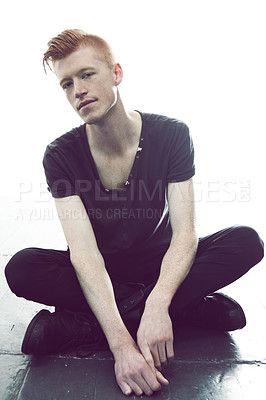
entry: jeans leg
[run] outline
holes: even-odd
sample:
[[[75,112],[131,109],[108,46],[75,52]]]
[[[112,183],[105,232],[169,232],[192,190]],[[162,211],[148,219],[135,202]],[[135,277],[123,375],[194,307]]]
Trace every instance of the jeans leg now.
[[[181,311],[186,307],[201,299],[205,296],[218,290],[233,282],[242,276],[263,258],[263,243],[259,236],[255,230],[246,226],[234,226],[222,230],[214,234],[199,239],[199,244],[196,256],[193,264],[189,273],[175,295],[171,305],[170,311],[173,315]]]
[[[207,295],[226,286],[239,278],[263,258],[263,243],[256,231],[251,228],[243,226],[236,226],[219,231],[214,234],[199,239],[199,245],[194,262],[188,275],[178,290],[173,299],[170,310],[172,316]],[[68,251],[50,250],[35,248],[27,248],[15,254],[8,263],[5,270],[7,281],[12,291],[18,296],[43,304],[73,311],[91,311],[84,296],[72,265]]]
[[[69,310],[89,310],[89,307],[84,296],[73,267],[70,260],[69,251],[65,251],[35,248],[26,248],[15,254],[8,263],[5,269],[6,278],[10,288],[17,296],[43,304]]]

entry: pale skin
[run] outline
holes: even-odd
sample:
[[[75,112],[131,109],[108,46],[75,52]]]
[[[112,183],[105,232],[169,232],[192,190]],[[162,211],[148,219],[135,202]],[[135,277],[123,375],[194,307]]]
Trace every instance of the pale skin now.
[[[115,375],[118,384],[124,394],[150,395],[169,383],[160,371],[165,364],[174,358],[172,321],[169,315],[169,308],[172,298],[189,271],[194,259],[197,247],[197,238],[195,230],[195,218],[192,180],[178,183],[169,183],[168,188],[168,197],[170,220],[173,232],[170,246],[163,259],[159,278],[154,288],[147,299],[137,334],[137,344],[133,339],[126,328],[118,311],[110,278],[105,268],[103,257],[99,251],[92,227],[82,202],[79,196],[72,196],[61,199],[55,199],[55,203],[70,251],[71,260],[85,296],[103,330],[115,360]],[[110,189],[121,188],[130,173],[137,149],[141,130],[141,118],[137,112],[127,112],[124,107],[117,87],[122,81],[123,74],[121,66],[117,63],[111,68],[98,56],[96,51],[87,46],[83,46],[65,58],[54,62],[54,70],[70,103],[86,124],[88,141],[103,185]]]

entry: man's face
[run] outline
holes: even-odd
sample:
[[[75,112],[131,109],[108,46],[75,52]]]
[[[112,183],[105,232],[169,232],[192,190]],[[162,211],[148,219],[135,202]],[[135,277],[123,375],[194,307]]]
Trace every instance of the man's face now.
[[[65,93],[70,103],[78,114],[79,114],[85,123],[91,124],[100,123],[113,107],[115,107],[117,100],[117,85],[122,81],[122,72],[118,63],[111,70],[106,63],[97,56],[97,52],[87,46],[83,46],[63,59],[54,62],[54,70]]]

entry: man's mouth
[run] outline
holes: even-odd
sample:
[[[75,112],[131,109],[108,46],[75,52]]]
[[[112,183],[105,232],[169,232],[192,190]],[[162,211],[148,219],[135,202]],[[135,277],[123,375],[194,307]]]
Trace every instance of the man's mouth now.
[[[80,110],[87,105],[93,103],[97,101],[98,100],[92,99],[88,100],[86,100],[81,102],[78,106],[78,111]]]

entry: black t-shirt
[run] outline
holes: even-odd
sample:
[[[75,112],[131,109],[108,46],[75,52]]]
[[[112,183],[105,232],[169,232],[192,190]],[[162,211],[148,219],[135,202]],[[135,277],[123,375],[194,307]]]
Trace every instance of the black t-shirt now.
[[[100,180],[88,143],[85,124],[68,132],[48,145],[43,160],[48,187],[53,197],[58,198],[74,195],[80,196],[91,222],[100,252],[105,258],[118,256],[128,260],[132,257],[149,253],[151,255],[160,252],[165,252],[169,245],[172,233],[169,218],[166,190],[168,182],[179,182],[187,180],[195,174],[194,161],[194,151],[188,127],[182,122],[159,115],[140,113],[142,120],[142,127],[139,144],[131,172],[123,188],[118,190],[106,190]]]

